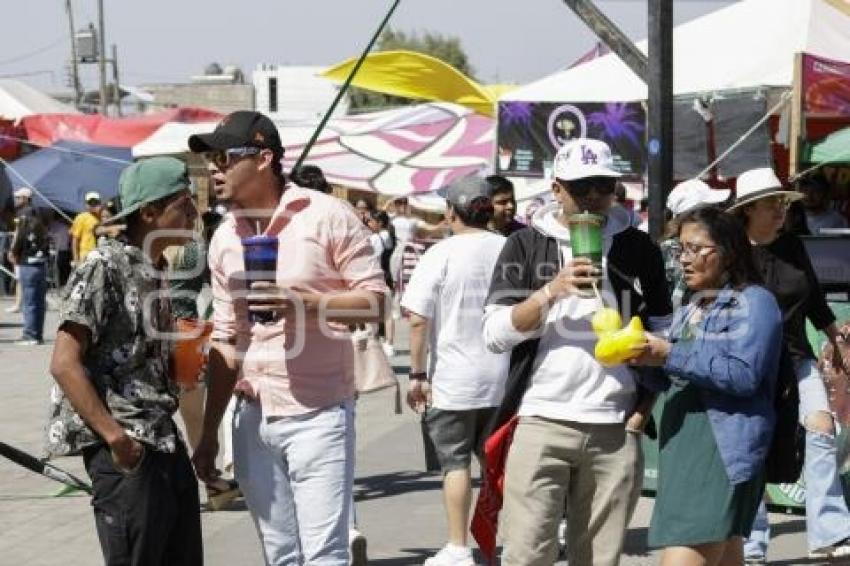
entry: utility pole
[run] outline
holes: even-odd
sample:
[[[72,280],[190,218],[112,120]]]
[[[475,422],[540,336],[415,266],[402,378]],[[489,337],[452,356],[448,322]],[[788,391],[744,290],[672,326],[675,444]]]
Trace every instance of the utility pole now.
[[[111,59],[113,74],[113,80],[112,99],[116,106],[116,112],[118,117],[122,117],[121,100],[121,94],[119,78],[117,48],[116,44],[112,44],[112,59]]]
[[[673,177],[673,120],[674,116],[673,97],[673,0],[648,0],[648,109],[648,181],[649,219],[650,235],[655,239],[660,238],[663,228],[666,196],[672,187]]]
[[[98,58],[100,86],[100,111],[101,115],[107,115],[107,98],[106,75],[105,31],[104,19],[103,0],[98,0],[98,18],[99,22],[98,37],[99,46],[98,50],[99,54]]]
[[[78,60],[76,43],[76,39],[71,0],[66,0],[66,9],[68,18],[71,44],[71,61],[70,65],[72,76],[73,87],[75,92],[74,107],[77,108],[82,98],[82,89],[79,77]]]

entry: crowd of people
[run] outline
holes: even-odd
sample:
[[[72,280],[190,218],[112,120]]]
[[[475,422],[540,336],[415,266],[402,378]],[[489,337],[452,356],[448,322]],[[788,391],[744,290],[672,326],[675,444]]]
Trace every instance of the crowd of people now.
[[[207,486],[208,499],[243,494],[267,564],[366,564],[365,541],[354,520],[353,492],[358,343],[351,335],[370,328],[389,357],[398,349],[394,329],[403,313],[410,321],[410,371],[405,400],[421,415],[443,477],[447,544],[424,562],[429,566],[474,565],[470,532],[474,457],[486,472],[471,533],[497,532],[503,565],[548,565],[558,560],[562,530],[569,565],[618,565],[643,480],[642,435],[657,435],[660,449],[657,492],[648,537],[664,566],[763,564],[769,535],[764,499],[765,483],[777,473],[776,447],[798,443],[795,432],[785,437],[787,419],[801,424],[809,553],[824,560],[850,556],[850,516],[839,479],[835,421],[805,328],[806,318],[829,337],[837,368],[850,369],[846,334],[837,326],[800,239],[787,228],[790,204],[803,201],[812,230],[838,227],[815,188],[802,193],[784,186],[770,168],[740,174],[734,195],[691,178],[672,189],[667,200],[670,222],[660,244],[639,228],[640,220],[618,201],[619,178],[609,146],[595,139],[574,139],[556,152],[549,202],[535,203],[525,223],[517,221],[514,188],[503,176],[461,178],[445,187],[445,219],[433,225],[413,216],[406,198],[395,199],[383,210],[367,199],[349,203],[335,197],[319,169],[308,165],[286,176],[282,168],[283,147],[273,122],[260,113],[241,111],[227,116],[212,133],[191,136],[188,147],[207,161],[215,200],[229,210],[223,217],[198,214],[184,162],[163,156],[130,165],[120,177],[120,209],[101,217],[99,196],[93,194],[70,230],[70,257],[74,267],[63,290],[51,371],[56,381],[46,439],[50,455],[81,455],[92,481],[95,524],[106,564],[202,564],[203,555],[197,479]],[[647,329],[621,364],[602,363],[596,355],[595,315],[606,305]],[[172,376],[176,320],[209,329],[209,352],[195,384],[181,389]],[[580,212],[601,217],[601,261],[575,254],[569,219]],[[14,239],[21,281],[37,278],[44,249],[38,236]],[[246,245],[274,241],[275,261],[261,271],[246,262]],[[408,279],[401,284],[405,250],[419,238],[431,238]],[[778,411],[777,399],[790,386],[796,395],[793,415]],[[188,445],[172,418],[179,408],[186,426]],[[494,548],[480,544],[485,559],[495,560]],[[223,421],[225,442],[222,471],[219,438]]]

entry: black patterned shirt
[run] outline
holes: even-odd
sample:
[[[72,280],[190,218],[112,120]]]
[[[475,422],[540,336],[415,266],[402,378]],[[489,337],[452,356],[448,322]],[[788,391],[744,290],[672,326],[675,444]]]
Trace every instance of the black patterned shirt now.
[[[179,436],[172,417],[177,408],[178,389],[169,376],[169,334],[172,328],[170,305],[163,279],[140,249],[115,240],[106,240],[88,255],[84,263],[75,270],[63,291],[59,325],[70,322],[86,327],[90,332],[90,344],[82,360],[88,376],[110,413],[129,435],[153,449],[165,452],[175,451]],[[47,431],[47,450],[50,455],[66,455],[78,453],[82,448],[103,442],[83,421],[70,404],[59,386],[54,384],[51,396],[51,408]]]

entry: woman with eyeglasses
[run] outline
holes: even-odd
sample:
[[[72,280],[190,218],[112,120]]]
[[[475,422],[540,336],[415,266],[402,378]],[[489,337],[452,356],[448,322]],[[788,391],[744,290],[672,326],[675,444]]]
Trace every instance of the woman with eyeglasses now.
[[[811,557],[821,559],[850,556],[850,513],[843,495],[838,469],[835,438],[835,423],[829,407],[825,385],[817,367],[816,357],[806,337],[805,323],[807,317],[818,330],[825,332],[833,346],[846,339],[837,329],[834,315],[826,302],[813,267],[802,242],[797,236],[782,230],[790,203],[803,198],[801,193],[785,189],[771,168],[749,170],[740,175],[737,182],[736,199],[728,209],[743,222],[750,240],[755,247],[755,259],[766,286],[776,297],[783,314],[785,344],[793,357],[800,395],[800,419],[806,430],[803,478],[806,485],[806,509],[808,546]],[[750,563],[758,563],[765,557],[769,536],[769,528],[766,512],[762,506],[746,550]],[[837,367],[848,367],[848,360],[839,359],[841,348],[833,347],[839,358],[832,362]]]
[[[762,286],[746,234],[738,221],[711,205],[683,213],[679,223],[680,259],[686,284],[692,294],[690,302],[676,311],[669,333],[669,341],[646,333],[647,343],[636,348],[633,363],[640,366],[663,367],[670,381],[659,426],[659,457],[657,493],[648,538],[650,547],[663,547],[661,566],[741,565],[743,558],[742,538],[748,535],[763,492],[765,462],[771,442],[775,423],[774,399],[782,337],[782,316],[773,295]]]

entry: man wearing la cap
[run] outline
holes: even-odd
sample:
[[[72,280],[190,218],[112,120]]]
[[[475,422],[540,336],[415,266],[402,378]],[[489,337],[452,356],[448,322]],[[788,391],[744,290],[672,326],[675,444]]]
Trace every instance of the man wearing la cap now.
[[[185,164],[174,158],[156,157],[130,165],[121,175],[119,191],[124,208],[114,219],[127,221],[126,241],[104,240],[76,269],[63,291],[58,330],[50,368],[56,382],[51,395],[51,413],[47,428],[47,451],[52,456],[81,454],[92,481],[95,522],[106,565],[144,566],[201,565],[203,561],[198,488],[187,453],[172,417],[177,408],[178,388],[169,373],[169,343],[165,340],[172,331],[172,318],[165,280],[163,250],[187,242],[197,214]]]
[[[728,200],[731,192],[725,189],[713,189],[700,179],[689,179],[676,185],[668,196],[666,205],[671,216],[665,231],[666,238],[660,243],[660,247],[664,261],[668,290],[674,310],[687,303],[689,290],[684,280],[680,258],[681,254],[681,246],[678,239],[678,219],[684,214],[699,207],[719,204]]]
[[[493,216],[492,187],[487,180],[469,176],[452,183],[446,191],[447,209],[446,214],[453,236],[436,244],[423,254],[412,275],[400,304],[410,312],[410,337],[411,367],[408,403],[415,412],[423,412],[427,432],[434,444],[443,474],[443,489],[448,527],[448,542],[442,550],[424,562],[425,566],[470,566],[474,564],[471,550],[467,545],[468,520],[472,489],[470,470],[472,453],[478,454],[485,428],[502,399],[509,360],[508,353],[488,352],[482,336],[482,313],[491,275],[505,238],[486,229]]]
[[[102,204],[100,194],[94,191],[90,191],[85,194],[84,199],[87,209],[76,216],[69,230],[71,237],[72,264],[76,266],[82,262],[90,251],[97,246],[97,237],[95,231],[101,221]]]
[[[216,478],[217,428],[234,387],[238,398],[233,420],[234,473],[258,530],[267,564],[348,565],[348,528],[354,469],[353,399],[354,395],[353,349],[346,325],[381,321],[386,288],[383,273],[369,243],[369,233],[351,208],[332,196],[286,183],[281,169],[283,148],[273,121],[258,112],[239,111],[225,117],[212,133],[189,138],[190,150],[204,154],[212,170],[216,196],[232,208],[215,233],[209,251],[214,303],[210,380],[203,434],[193,458],[198,476],[206,482]],[[275,283],[253,281],[247,288],[241,239],[258,235],[277,239],[279,247]],[[269,322],[252,321],[248,313],[266,313]]]
[[[611,306],[619,306],[625,320],[640,313],[649,328],[664,329],[671,313],[660,252],[648,236],[631,226],[624,209],[613,206],[615,185],[620,174],[614,170],[610,147],[596,139],[575,139],[562,146],[555,157],[552,191],[556,201],[536,211],[531,226],[509,236],[496,265],[485,310],[484,336],[489,349],[498,353],[513,350],[504,400],[493,424],[497,428],[518,414],[518,422],[507,457],[504,485],[504,511],[499,532],[504,545],[502,564],[516,566],[553,564],[557,554],[557,528],[566,506],[569,564],[581,566],[618,565],[626,528],[639,495],[643,471],[640,435],[654,400],[654,392],[664,385],[658,371],[635,372],[626,366],[604,367],[594,357],[595,336],[589,320],[600,306],[596,298],[583,298],[577,288],[597,283]],[[602,233],[605,277],[587,259],[572,257],[567,218],[584,210],[606,217]]]
[[[842,492],[836,449],[836,428],[823,379],[817,365],[817,358],[807,338],[805,325],[807,317],[816,329],[825,333],[837,356],[829,362],[835,367],[850,370],[850,361],[841,357],[848,336],[839,332],[834,315],[827,303],[802,241],[795,235],[782,231],[790,203],[803,198],[802,194],[784,187],[771,168],[759,168],[744,172],[737,179],[735,199],[728,209],[744,223],[754,248],[754,257],[764,279],[764,286],[773,293],[783,314],[784,344],[793,359],[800,399],[799,412],[800,422],[806,429],[803,476],[806,486],[806,521],[808,545],[811,557],[820,560],[850,557],[850,511]],[[764,559],[769,537],[769,528],[766,511],[762,505],[751,535],[745,546],[745,552],[750,560]]]

